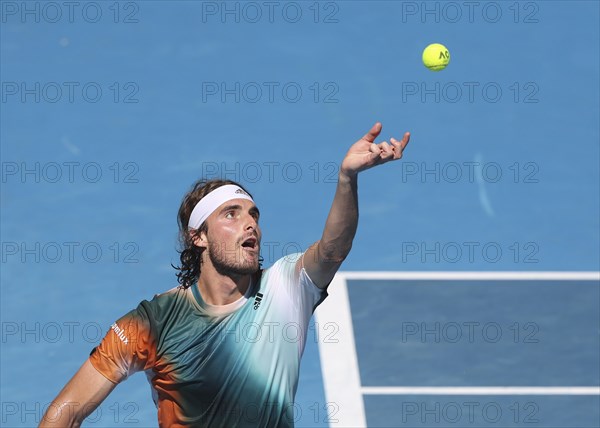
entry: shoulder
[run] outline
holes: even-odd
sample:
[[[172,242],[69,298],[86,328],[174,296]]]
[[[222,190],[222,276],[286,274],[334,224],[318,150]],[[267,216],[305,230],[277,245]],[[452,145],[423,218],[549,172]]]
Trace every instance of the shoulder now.
[[[162,320],[171,313],[178,306],[187,304],[190,290],[181,286],[177,286],[165,292],[157,294],[150,300],[143,300],[134,311],[137,311],[140,316],[146,317],[151,321],[158,321]]]
[[[303,254],[304,253],[294,253],[282,257],[276,261],[273,265],[263,271],[263,277],[267,277],[275,275],[280,276],[289,276],[290,278],[294,278],[298,276],[298,264]]]
[[[303,265],[304,260],[302,258],[305,253],[294,253],[283,257],[275,262],[271,267],[264,272],[261,287],[266,290],[275,289],[282,293],[286,294],[297,305],[307,309],[306,316],[310,316],[315,307],[327,296],[327,292],[316,285],[312,280],[306,271]]]
[[[285,256],[276,261],[270,268],[266,269],[263,273],[262,279],[269,282],[274,281],[292,284],[298,284],[310,287],[316,287],[303,266],[303,257],[305,253],[294,253]]]

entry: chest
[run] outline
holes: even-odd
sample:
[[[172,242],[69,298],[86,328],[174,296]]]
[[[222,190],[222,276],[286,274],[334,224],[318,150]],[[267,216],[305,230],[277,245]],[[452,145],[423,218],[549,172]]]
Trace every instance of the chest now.
[[[246,378],[262,371],[265,376],[285,376],[287,372],[297,373],[306,335],[306,327],[302,322],[300,316],[288,307],[284,307],[271,305],[268,299],[257,296],[238,311],[225,317],[214,317],[191,315],[167,324],[161,333],[162,339],[158,341],[156,372],[159,376],[176,383],[192,383],[202,385],[219,385],[231,377]]]

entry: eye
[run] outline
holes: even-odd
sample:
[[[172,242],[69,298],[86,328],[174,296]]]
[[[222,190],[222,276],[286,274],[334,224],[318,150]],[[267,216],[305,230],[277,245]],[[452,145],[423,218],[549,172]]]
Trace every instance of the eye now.
[[[260,217],[260,214],[258,210],[254,208],[250,210],[249,213],[254,219],[257,223]]]
[[[229,211],[225,214],[225,218],[227,219],[231,219],[234,218],[234,211]]]

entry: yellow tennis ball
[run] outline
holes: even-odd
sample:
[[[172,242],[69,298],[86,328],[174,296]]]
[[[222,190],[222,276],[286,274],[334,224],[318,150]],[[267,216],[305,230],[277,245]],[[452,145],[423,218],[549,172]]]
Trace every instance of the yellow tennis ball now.
[[[448,49],[442,44],[435,43],[429,45],[424,49],[422,57],[423,62],[425,66],[429,69],[433,71],[441,71],[449,64],[450,60],[450,55]]]

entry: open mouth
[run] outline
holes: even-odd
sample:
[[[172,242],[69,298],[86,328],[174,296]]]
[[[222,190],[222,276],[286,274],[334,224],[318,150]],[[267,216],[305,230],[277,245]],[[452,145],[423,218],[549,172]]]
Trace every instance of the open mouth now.
[[[242,247],[249,249],[255,250],[258,246],[258,241],[255,237],[251,237],[249,238],[248,238],[242,242]]]

